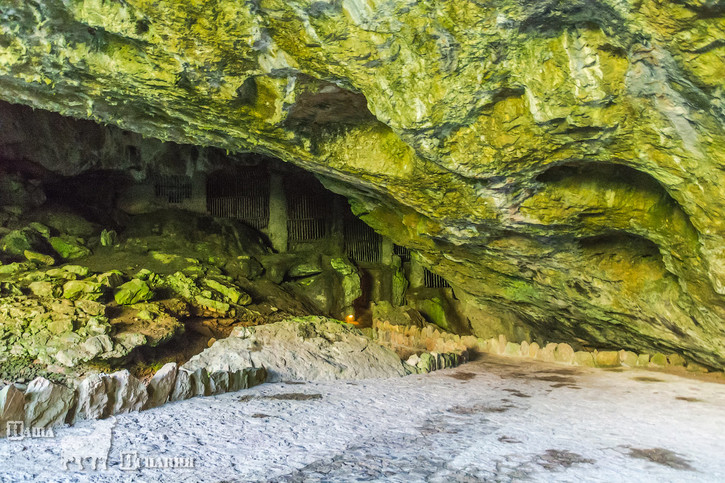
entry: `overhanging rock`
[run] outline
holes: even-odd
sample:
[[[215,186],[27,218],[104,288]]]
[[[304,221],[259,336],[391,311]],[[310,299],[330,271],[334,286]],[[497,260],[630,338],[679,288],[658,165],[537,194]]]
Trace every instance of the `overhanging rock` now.
[[[320,2],[264,0],[246,4],[231,0],[209,2],[69,0],[34,2],[0,0],[0,98],[76,117],[92,119],[157,138],[238,151],[255,150],[293,162],[320,175],[331,189],[346,195],[364,220],[399,244],[413,248],[469,302],[472,329],[492,318],[527,327],[532,333],[585,346],[676,351],[710,366],[725,367],[725,205],[723,67],[723,7],[717,1],[494,1],[479,5],[459,0],[426,2]]]

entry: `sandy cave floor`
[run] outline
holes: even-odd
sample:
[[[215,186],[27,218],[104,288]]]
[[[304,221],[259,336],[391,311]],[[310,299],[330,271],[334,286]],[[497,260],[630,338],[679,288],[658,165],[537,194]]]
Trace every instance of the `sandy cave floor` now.
[[[490,357],[454,369],[397,379],[380,380],[266,384],[244,391],[174,403],[154,410],[116,417],[107,469],[79,471],[74,462],[64,472],[61,461],[81,445],[102,453],[112,421],[88,422],[55,431],[55,437],[46,439],[0,440],[0,481],[144,481],[153,482],[232,481],[333,482],[356,481],[432,482],[517,481],[725,481],[725,385],[643,370],[606,371]],[[173,464],[172,458],[193,459],[194,468],[148,468],[153,464]],[[123,465],[141,467],[124,471]]]

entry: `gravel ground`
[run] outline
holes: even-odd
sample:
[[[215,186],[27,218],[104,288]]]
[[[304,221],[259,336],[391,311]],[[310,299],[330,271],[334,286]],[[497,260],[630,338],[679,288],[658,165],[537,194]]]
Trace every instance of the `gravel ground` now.
[[[308,482],[385,481],[398,482],[557,481],[725,481],[725,385],[645,370],[606,371],[492,357],[433,374],[381,380],[267,384],[239,392],[173,403],[154,410],[118,416],[114,421],[87,422],[55,431],[53,438],[0,439],[0,481],[48,481],[139,482],[252,481]],[[112,441],[107,468],[92,469],[88,458],[82,471],[72,456],[105,456]],[[193,464],[193,468],[149,467],[153,465]]]

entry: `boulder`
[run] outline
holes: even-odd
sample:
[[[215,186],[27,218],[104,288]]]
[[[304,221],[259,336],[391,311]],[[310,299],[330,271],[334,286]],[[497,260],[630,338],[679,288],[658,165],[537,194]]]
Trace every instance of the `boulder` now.
[[[76,407],[73,422],[86,419],[100,419],[106,417],[110,414],[111,410],[112,397],[114,396],[114,381],[108,376],[104,374],[93,374],[83,379],[76,389]]]
[[[86,277],[90,271],[88,267],[78,265],[68,264],[61,267],[61,270],[68,273],[77,275],[79,277]]]
[[[637,365],[638,357],[636,353],[630,351],[624,350],[619,350],[619,360],[621,365],[628,367],[636,367]]]
[[[74,391],[62,385],[54,383],[42,377],[38,377],[29,383],[25,393],[25,424],[26,428],[44,428],[64,424],[74,401]]]
[[[105,272],[95,276],[95,280],[102,285],[109,288],[116,288],[124,283],[124,278],[123,273],[117,270],[113,270],[111,271]]]
[[[437,364],[437,360],[433,354],[429,353],[423,353],[419,355],[419,359],[416,365],[418,372],[423,373],[428,373],[434,371],[438,369]]]
[[[165,404],[174,389],[177,376],[178,368],[176,363],[167,363],[160,369],[154,375],[149,382],[147,387],[149,396],[146,408],[153,408]]]
[[[521,355],[521,348],[520,344],[515,343],[511,342],[507,342],[507,343],[504,350],[504,355],[509,356],[513,356],[517,357]]]
[[[229,371],[215,371],[210,376],[212,391],[213,394],[221,394],[229,391],[231,375]]]
[[[576,351],[574,354],[574,358],[573,363],[574,365],[590,367],[594,367],[595,365],[594,358],[592,353],[587,351]]]
[[[51,256],[29,250],[25,250],[24,253],[25,258],[30,262],[34,262],[40,265],[44,265],[51,266],[56,263],[55,259]]]
[[[14,230],[8,233],[0,239],[0,251],[7,253],[7,254],[19,257],[24,257],[26,251],[42,254],[45,253],[53,253],[53,249],[41,234],[35,230],[30,228],[25,228],[18,230]]]
[[[93,301],[84,299],[80,299],[75,301],[75,307],[76,307],[86,314],[90,316],[105,316],[106,305]]]
[[[34,208],[42,205],[46,200],[46,196],[40,183],[36,180],[29,180],[24,178],[18,174],[10,174],[3,172],[0,176],[0,206],[13,205],[27,209]]]
[[[25,417],[24,405],[25,407],[24,393],[18,389],[15,385],[11,384],[0,389],[0,437],[6,436],[7,423],[13,421],[24,421]]]
[[[342,288],[342,296],[340,304],[344,307],[352,307],[354,301],[362,295],[361,281],[357,267],[346,258],[331,258],[330,265],[337,274],[340,279],[340,283]]]
[[[199,367],[190,374],[191,390],[191,397],[200,396],[209,396],[215,391],[207,369],[203,367]]]
[[[221,294],[224,300],[225,301],[231,304],[242,305],[249,305],[252,301],[251,296],[241,290],[237,287],[231,284],[222,282],[212,279],[204,279],[203,282],[206,286]]]
[[[66,260],[70,260],[85,257],[91,254],[91,250],[84,246],[82,242],[75,237],[67,236],[62,236],[58,237],[50,237],[50,243],[55,251],[60,255],[60,257]]]
[[[667,358],[664,354],[660,353],[655,353],[651,358],[648,364],[652,367],[665,367],[667,364]]]
[[[45,281],[37,281],[31,282],[28,286],[29,290],[37,297],[53,298],[58,297],[62,294],[63,290],[59,284],[55,282]]]
[[[321,273],[323,270],[319,260],[314,261],[309,261],[298,264],[291,267],[288,272],[286,276],[293,278],[302,278],[307,277]]]
[[[212,373],[216,371],[236,371],[247,368],[266,368],[268,381],[293,380],[315,380],[358,379],[402,376],[406,374],[400,359],[394,352],[373,342],[352,326],[322,317],[302,317],[251,328],[242,328],[233,332],[234,336],[217,341],[214,345],[191,359],[182,367],[192,372],[202,368]]]
[[[569,364],[573,363],[575,350],[568,344],[564,343],[558,343],[554,351],[554,357],[555,361]]]
[[[414,308],[407,306],[393,306],[390,302],[384,301],[380,301],[372,304],[372,311],[373,319],[383,322],[387,322],[393,325],[424,327],[427,323],[424,317]]]
[[[48,324],[47,327],[50,332],[54,334],[62,334],[68,332],[72,332],[74,328],[73,319],[69,316],[59,315],[55,315]]]
[[[613,351],[597,351],[595,357],[595,361],[597,366],[602,367],[615,367],[620,366],[620,353]]]
[[[116,290],[114,296],[116,302],[120,305],[129,305],[147,301],[153,298],[154,294],[146,282],[138,279],[133,279],[121,285]]]
[[[147,404],[148,398],[148,393],[145,385],[140,381],[129,373],[129,371],[124,369],[109,375],[113,382],[112,404],[110,414],[117,414],[135,411],[139,411]]]
[[[104,287],[99,283],[87,280],[70,280],[63,285],[63,297],[67,299],[74,300],[83,298],[94,301],[100,299],[104,294]]]
[[[686,363],[685,359],[680,355],[675,353],[676,354],[671,354],[667,357],[668,361],[669,366],[680,367],[684,367]]]
[[[71,210],[64,207],[46,205],[42,209],[32,215],[35,220],[55,230],[60,233],[74,237],[79,237],[88,238],[99,231],[99,227]]]
[[[169,401],[178,401],[188,399],[193,396],[192,391],[191,371],[185,369],[181,366],[178,370],[173,389],[169,397]]]
[[[115,245],[117,242],[117,234],[115,230],[111,230],[103,229],[101,233],[100,240],[101,245],[105,247],[109,247]]]

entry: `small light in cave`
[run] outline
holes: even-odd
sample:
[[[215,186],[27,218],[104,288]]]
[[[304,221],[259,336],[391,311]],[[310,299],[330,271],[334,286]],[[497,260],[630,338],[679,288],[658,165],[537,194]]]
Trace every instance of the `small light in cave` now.
[[[354,325],[358,325],[358,323],[355,319],[354,314],[350,314],[346,317],[345,321],[350,324]]]

